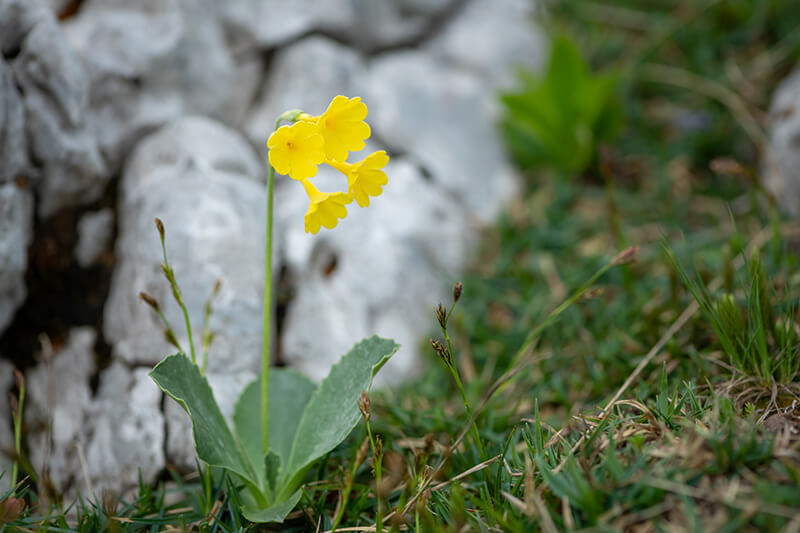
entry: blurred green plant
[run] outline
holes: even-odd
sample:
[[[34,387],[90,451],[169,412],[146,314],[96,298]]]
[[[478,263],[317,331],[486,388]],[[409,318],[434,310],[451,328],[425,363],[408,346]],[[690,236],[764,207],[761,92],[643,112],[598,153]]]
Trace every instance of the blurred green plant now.
[[[774,381],[784,384],[792,383],[800,371],[800,339],[795,321],[798,309],[796,302],[781,303],[773,284],[769,283],[761,258],[754,254],[747,261],[747,281],[737,293],[724,292],[717,296],[701,281],[689,273],[674,253],[667,249],[669,257],[681,278],[699,305],[732,365],[743,374],[756,378],[763,385],[768,386]]]
[[[619,78],[613,74],[594,74],[576,47],[567,37],[562,35],[554,40],[547,70],[542,78],[527,72],[520,72],[520,90],[502,93],[501,99],[505,107],[502,128],[513,156],[523,169],[541,166],[550,166],[570,177],[584,172],[593,162],[599,143],[612,140],[620,128],[622,116],[621,106],[615,92]]]

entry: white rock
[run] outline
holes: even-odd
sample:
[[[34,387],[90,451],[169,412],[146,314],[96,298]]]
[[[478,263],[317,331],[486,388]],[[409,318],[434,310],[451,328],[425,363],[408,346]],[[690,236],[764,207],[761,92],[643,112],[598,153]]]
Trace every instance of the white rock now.
[[[13,373],[14,367],[11,363],[3,359],[0,359],[0,450],[14,450],[14,441],[12,427],[12,416],[8,397],[8,393],[13,385],[14,381]],[[0,494],[3,494],[9,490],[10,486],[10,473],[12,466],[12,461],[6,454],[0,451]]]
[[[137,487],[140,473],[143,480],[150,483],[165,466],[164,449],[164,416],[161,411],[162,393],[148,375],[150,368],[138,368],[131,371],[116,362],[101,375],[97,399],[93,402],[89,421],[90,437],[86,439],[86,467],[90,482],[86,487],[87,492],[92,491],[99,495],[104,489],[130,491]]]
[[[317,381],[324,377],[333,363],[363,337],[375,334],[396,339],[403,346],[377,378],[377,384],[400,383],[420,372],[418,348],[420,337],[435,325],[431,309],[450,292],[473,233],[463,207],[427,181],[409,160],[390,161],[386,169],[389,182],[381,196],[373,199],[369,208],[348,205],[348,216],[333,230],[322,229],[315,237],[303,233],[303,215],[309,204],[303,189],[294,183],[285,184],[280,190],[281,224],[286,234],[286,262],[296,280],[295,298],[289,304],[282,334],[282,357]],[[321,191],[341,190],[343,177],[324,170],[315,181]]]
[[[235,132],[209,119],[190,117],[170,124],[142,141],[128,162],[121,186],[122,191],[119,212],[119,234],[116,245],[117,261],[105,310],[104,330],[106,339],[113,345],[114,356],[126,361],[152,365],[176,350],[163,340],[162,327],[156,314],[137,297],[142,290],[158,300],[187,354],[189,350],[183,314],[172,299],[169,285],[160,269],[162,259],[160,242],[153,220],[159,216],[165,225],[167,251],[190,316],[199,362],[204,305],[217,279],[222,281],[221,291],[214,301],[210,325],[216,336],[211,347],[208,368],[210,372],[257,372],[260,367],[266,198],[261,163],[248,143]],[[274,273],[281,267],[276,261]]]
[[[314,32],[319,32],[330,35],[360,50],[370,52],[395,46],[410,45],[424,37],[439,17],[459,1],[457,0],[394,0],[390,1],[354,0],[326,0],[322,2],[311,0],[230,0],[220,5],[222,19],[231,29],[231,34],[238,34],[247,46],[269,48],[281,45]]]
[[[772,193],[783,210],[795,217],[800,215],[800,69],[783,81],[774,94],[770,109],[769,144],[763,171],[766,186]]]
[[[250,138],[255,145],[263,147],[274,128],[276,118],[285,111],[291,109],[301,109],[313,115],[320,115],[325,109],[336,94],[352,95],[355,88],[353,81],[363,76],[364,68],[363,62],[357,53],[342,45],[323,37],[313,36],[287,47],[278,52],[271,65],[270,76],[247,123],[246,128]]]
[[[4,330],[12,320],[15,313],[26,297],[25,274],[27,266],[27,250],[33,236],[33,198],[31,192],[20,187],[13,183],[0,184],[0,333]]]
[[[369,107],[369,120],[375,136],[393,148],[410,153],[431,175],[435,183],[445,188],[481,222],[490,223],[517,190],[517,182],[500,141],[494,120],[496,94],[483,83],[478,76],[446,66],[422,52],[414,51],[386,55],[371,64],[362,94]]]
[[[508,87],[513,83],[515,69],[539,70],[545,60],[548,47],[547,40],[534,21],[537,8],[541,9],[540,2],[532,0],[469,0],[453,19],[448,20],[443,30],[432,39],[429,48],[434,54],[442,58],[449,64],[469,69],[480,75],[490,88]]]
[[[90,202],[100,196],[110,176],[91,130],[87,114],[89,93],[87,74],[81,60],[69,44],[53,13],[39,0],[32,0],[23,9],[9,11],[18,18],[17,24],[29,26],[28,32],[17,36],[22,40],[10,44],[18,47],[19,53],[11,62],[16,82],[23,96],[27,134],[31,156],[42,168],[42,179],[39,183],[40,199],[37,208],[41,216],[48,216],[62,208]]]
[[[12,70],[4,61],[0,59],[0,184],[31,173],[31,166],[28,155],[28,145],[25,124],[25,110],[21,94],[17,90]]]
[[[221,16],[233,34],[238,33],[242,34],[246,45],[267,48],[281,44],[315,30],[343,31],[353,25],[355,14],[352,0],[327,0],[320,2],[313,0],[293,0],[289,2],[282,0],[230,0],[220,4]]]
[[[234,124],[243,119],[261,77],[261,60],[256,51],[236,53],[228,45],[226,35],[216,14],[219,4],[212,0],[183,1],[177,0],[92,0],[84,3],[79,13],[65,22],[65,28],[73,45],[80,51],[89,67],[92,91],[90,105],[95,133],[112,168],[116,169],[138,138],[169,121],[188,114],[203,114]]]
[[[78,220],[78,242],[75,248],[74,253],[77,261],[80,266],[85,268],[91,265],[108,245],[113,232],[114,214],[112,208],[106,208],[98,211],[85,214]]]
[[[95,370],[93,347],[97,334],[90,328],[76,328],[71,330],[65,346],[52,357],[28,373],[26,386],[27,392],[25,408],[26,425],[31,428],[43,428],[28,434],[28,443],[32,465],[38,473],[47,475],[57,490],[64,491],[71,486],[80,469],[79,446],[85,450],[88,424],[90,420],[91,395],[90,380]]]

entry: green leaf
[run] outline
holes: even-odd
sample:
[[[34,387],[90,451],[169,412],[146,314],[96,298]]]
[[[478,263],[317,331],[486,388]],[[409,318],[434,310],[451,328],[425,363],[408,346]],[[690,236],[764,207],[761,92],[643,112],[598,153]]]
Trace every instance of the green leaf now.
[[[288,462],[294,437],[304,410],[317,386],[297,370],[285,368],[270,369],[269,404],[269,449],[280,458],[281,469],[285,469]],[[261,438],[260,389],[261,381],[260,377],[248,385],[241,394],[235,406],[233,418],[235,431],[252,465],[263,464],[263,458]]]
[[[177,354],[168,357],[156,365],[150,373],[151,377],[160,388],[176,400],[187,412],[191,418],[196,451],[199,458],[210,465],[227,469],[253,484],[257,485],[258,477],[244,455],[239,444],[228,426],[205,377],[201,375],[199,369],[183,354]]]
[[[297,490],[285,500],[263,509],[249,506],[242,507],[242,515],[248,520],[255,523],[260,523],[275,522],[279,523],[283,522],[285,518],[297,504],[302,494],[302,490]]]
[[[300,421],[294,440],[288,466],[284,490],[291,491],[299,484],[307,467],[316,460],[339,445],[348,435],[357,424],[361,416],[357,403],[362,391],[370,388],[373,377],[400,346],[392,340],[373,336],[358,343],[332,367],[330,373],[322,382],[311,398]]]

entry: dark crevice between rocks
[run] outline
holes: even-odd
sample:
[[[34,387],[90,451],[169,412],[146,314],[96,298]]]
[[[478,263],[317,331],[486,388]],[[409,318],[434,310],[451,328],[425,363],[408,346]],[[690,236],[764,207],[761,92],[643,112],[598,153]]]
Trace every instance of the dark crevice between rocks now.
[[[40,335],[47,335],[56,353],[66,342],[71,328],[90,325],[98,334],[94,347],[96,370],[90,381],[92,392],[96,391],[100,372],[111,363],[111,347],[103,337],[103,311],[110,287],[111,275],[115,261],[113,246],[117,233],[116,216],[107,248],[103,250],[93,264],[86,268],[80,266],[72,253],[78,241],[77,224],[83,214],[110,207],[116,212],[117,184],[119,179],[113,178],[101,198],[85,206],[64,209],[45,219],[34,218],[34,235],[28,250],[28,266],[25,276],[27,296],[8,327],[0,336],[0,357],[10,360],[20,370],[31,368],[38,363],[34,355],[40,351]]]

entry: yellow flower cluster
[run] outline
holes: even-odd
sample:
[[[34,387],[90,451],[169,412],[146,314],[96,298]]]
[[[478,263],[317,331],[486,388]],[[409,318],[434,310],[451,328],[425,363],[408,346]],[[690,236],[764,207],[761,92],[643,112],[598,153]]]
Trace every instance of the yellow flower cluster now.
[[[385,151],[374,152],[360,162],[350,163],[346,162],[349,152],[362,150],[371,133],[370,127],[365,121],[368,109],[359,97],[350,98],[339,95],[332,100],[325,112],[316,117],[304,113],[299,115],[293,124],[281,126],[267,140],[269,162],[276,171],[302,183],[310,199],[310,205],[304,217],[305,232],[316,234],[322,226],[332,230],[347,214],[346,205],[355,200],[360,207],[369,207],[369,196],[378,197],[389,180],[383,170],[390,159]],[[349,185],[345,192],[320,192],[309,180],[317,174],[317,166],[324,163],[336,169],[346,176]]]

